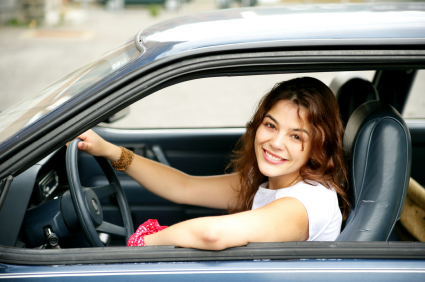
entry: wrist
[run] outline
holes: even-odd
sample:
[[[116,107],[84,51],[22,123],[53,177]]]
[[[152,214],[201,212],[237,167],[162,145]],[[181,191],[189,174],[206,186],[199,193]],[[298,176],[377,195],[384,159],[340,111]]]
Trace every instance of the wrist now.
[[[121,149],[120,147],[108,142],[106,142],[105,151],[105,155],[103,156],[111,162],[117,162],[121,155]]]
[[[152,235],[156,235],[155,234],[152,234],[148,235],[144,235],[144,246],[149,246],[156,245],[152,243]]]
[[[168,227],[159,225],[158,221],[156,220],[150,219],[141,225],[139,227],[133,235],[131,235],[127,243],[128,246],[142,246],[157,245],[161,245],[163,244],[159,244],[158,237],[158,232]]]

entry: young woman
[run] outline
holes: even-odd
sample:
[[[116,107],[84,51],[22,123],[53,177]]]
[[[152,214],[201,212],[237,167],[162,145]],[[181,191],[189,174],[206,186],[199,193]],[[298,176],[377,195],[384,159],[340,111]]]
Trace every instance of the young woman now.
[[[203,249],[216,250],[245,245],[250,242],[312,241],[331,241],[336,239],[340,232],[342,220],[348,213],[349,206],[346,194],[347,184],[347,173],[343,155],[342,141],[344,132],[339,114],[337,101],[329,88],[317,79],[304,77],[277,84],[259,103],[256,113],[248,124],[246,132],[241,139],[230,166],[234,169],[234,173],[219,176],[195,177],[139,156],[105,141],[92,131],[88,131],[78,137],[84,141],[79,143],[79,149],[95,156],[102,156],[110,160],[115,168],[122,170],[151,192],[177,203],[224,209],[228,207],[230,214],[222,216],[198,218],[178,223],[165,229],[154,222],[150,221],[141,226],[129,241],[129,245],[170,245]]]

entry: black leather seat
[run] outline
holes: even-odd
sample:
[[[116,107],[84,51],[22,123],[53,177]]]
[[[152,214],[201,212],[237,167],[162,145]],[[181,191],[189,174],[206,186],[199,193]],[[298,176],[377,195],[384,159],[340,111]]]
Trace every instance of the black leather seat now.
[[[330,84],[330,88],[336,96],[339,106],[341,118],[345,127],[350,117],[355,110],[361,105],[366,102],[374,100],[379,100],[379,96],[377,91],[371,82],[367,80],[358,74],[349,72],[351,73],[342,73],[335,77]]]
[[[383,105],[378,100],[365,103],[355,110],[348,121],[344,143],[344,148],[351,153],[350,167],[350,189],[349,194],[351,198],[352,211],[337,241],[386,241],[402,213],[410,176],[411,162],[411,142],[409,130],[399,113],[391,105]]]

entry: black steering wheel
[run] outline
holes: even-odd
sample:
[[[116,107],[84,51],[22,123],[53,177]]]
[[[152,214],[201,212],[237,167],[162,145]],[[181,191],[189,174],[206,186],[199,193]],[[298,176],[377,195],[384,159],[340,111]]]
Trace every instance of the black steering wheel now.
[[[66,154],[66,163],[67,173],[70,189],[70,195],[80,225],[90,245],[94,247],[105,247],[99,237],[98,232],[125,237],[127,242],[134,230],[128,203],[117,176],[109,161],[101,157],[95,157],[109,183],[108,185],[88,188],[82,187],[80,181],[78,170],[78,143],[82,141],[81,139],[75,139],[68,146]],[[115,194],[124,225],[123,227],[103,221],[103,214],[99,199],[113,194]],[[65,213],[65,219],[67,222],[78,221],[75,219],[67,220]]]

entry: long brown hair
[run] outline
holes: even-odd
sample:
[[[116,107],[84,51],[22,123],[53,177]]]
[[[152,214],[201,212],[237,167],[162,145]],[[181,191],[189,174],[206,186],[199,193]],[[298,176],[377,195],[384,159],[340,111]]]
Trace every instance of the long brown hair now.
[[[229,208],[230,214],[251,209],[254,197],[261,183],[266,182],[266,177],[260,172],[257,162],[254,145],[256,133],[266,114],[281,100],[287,100],[298,106],[298,115],[301,107],[306,111],[306,120],[312,128],[311,141],[311,156],[305,165],[301,167],[300,174],[304,182],[314,185],[314,181],[321,184],[329,189],[333,187],[338,195],[340,208],[344,219],[348,216],[350,205],[346,193],[348,186],[348,176],[343,145],[344,132],[339,112],[337,100],[331,90],[323,83],[315,78],[305,77],[293,79],[276,84],[271,91],[260,100],[255,114],[246,126],[246,133],[242,136],[233,152],[233,157],[228,167],[239,173],[241,188],[235,204]]]

